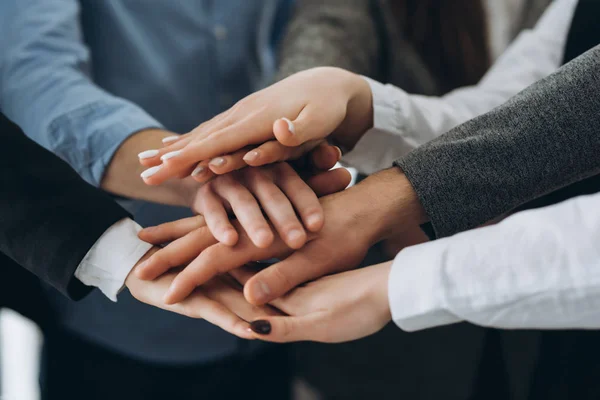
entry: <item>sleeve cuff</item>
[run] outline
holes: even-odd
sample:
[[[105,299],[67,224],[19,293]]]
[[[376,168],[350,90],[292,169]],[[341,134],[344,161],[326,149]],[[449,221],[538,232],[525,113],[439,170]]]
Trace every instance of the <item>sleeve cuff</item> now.
[[[52,150],[66,159],[86,181],[95,186],[99,187],[106,168],[117,150],[125,140],[135,133],[147,129],[161,129],[162,125],[142,109],[134,104],[124,101],[108,102],[98,101],[70,112],[54,120],[49,127],[55,137],[75,137],[85,133],[87,140],[79,151],[73,151],[73,143],[67,139],[64,144],[65,148],[58,147]]]
[[[392,266],[388,283],[388,293],[392,318],[399,327],[406,331],[414,331],[461,322],[460,318],[448,311],[443,275],[443,263],[447,250],[443,242],[431,242],[407,248],[397,255]]]
[[[123,288],[126,278],[137,263],[153,246],[137,238],[141,227],[131,219],[127,218],[121,220],[110,227],[98,240],[85,256],[75,272],[75,277],[80,280],[83,284],[97,288],[112,301],[117,301],[117,296]]]
[[[391,167],[394,161],[406,154],[416,147],[416,144],[407,141],[404,134],[405,128],[401,114],[399,98],[407,94],[400,89],[380,83],[367,77],[362,77],[367,81],[371,88],[373,98],[374,116],[374,127],[366,132],[351,151],[344,155],[341,162],[348,166],[353,167],[366,174],[371,174],[383,169]]]

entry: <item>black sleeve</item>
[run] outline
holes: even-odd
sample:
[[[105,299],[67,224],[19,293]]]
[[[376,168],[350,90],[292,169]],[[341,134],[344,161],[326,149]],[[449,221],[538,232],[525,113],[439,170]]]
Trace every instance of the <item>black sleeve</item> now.
[[[21,130],[0,113],[0,134],[3,140],[4,153],[0,158],[0,185],[2,192],[0,199],[0,251],[17,263],[51,285],[70,298],[79,300],[92,289],[80,283],[74,276],[74,272],[88,251],[105,231],[113,224],[129,215],[106,194],[84,182],[70,166],[26,137]]]

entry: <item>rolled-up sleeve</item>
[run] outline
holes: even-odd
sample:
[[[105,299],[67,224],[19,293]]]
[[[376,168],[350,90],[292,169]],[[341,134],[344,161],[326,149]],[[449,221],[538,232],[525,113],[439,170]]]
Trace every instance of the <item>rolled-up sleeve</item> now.
[[[7,116],[21,126],[27,135],[68,162],[84,179],[94,185],[99,186],[105,169],[115,152],[124,140],[134,133],[147,128],[160,127],[158,122],[135,104],[106,92],[92,82],[90,68],[90,53],[84,43],[79,16],[80,11],[78,1],[74,0],[6,0],[0,3],[0,25],[3,31],[0,40],[0,107]]]

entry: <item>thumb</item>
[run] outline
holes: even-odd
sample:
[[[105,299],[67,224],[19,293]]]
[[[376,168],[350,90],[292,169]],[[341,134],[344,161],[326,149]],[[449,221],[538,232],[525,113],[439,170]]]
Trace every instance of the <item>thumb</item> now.
[[[276,316],[254,321],[250,324],[250,328],[255,337],[264,341],[283,343],[301,341],[319,341],[320,335],[323,324],[318,321],[323,318],[322,312],[303,316]]]
[[[344,168],[337,168],[312,177],[307,180],[307,183],[319,198],[325,196],[342,191],[348,187],[352,180],[352,176],[348,170]]]
[[[309,104],[303,108],[295,120],[291,120],[287,118],[278,119],[273,125],[273,132],[278,141],[285,146],[292,147],[298,146],[310,140],[324,139],[336,129],[337,129],[344,119],[344,111],[330,110],[325,107],[319,107]]]

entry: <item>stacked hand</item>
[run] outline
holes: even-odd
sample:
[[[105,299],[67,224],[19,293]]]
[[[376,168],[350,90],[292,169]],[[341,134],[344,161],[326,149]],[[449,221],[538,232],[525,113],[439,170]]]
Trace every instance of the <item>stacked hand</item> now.
[[[346,316],[357,321],[357,326],[349,329],[310,331],[311,323],[303,324],[303,332],[288,333],[277,328],[293,322],[263,317],[258,319],[272,322],[275,335],[282,331],[283,336],[268,336],[267,340],[296,340],[300,338],[333,341],[357,338],[380,328],[389,320],[385,286],[387,279],[386,267],[372,268],[327,278],[294,291],[298,286],[326,275],[352,269],[358,265],[370,247],[381,239],[403,232],[412,225],[410,217],[400,216],[397,220],[407,220],[407,226],[392,223],[395,218],[389,212],[391,203],[406,202],[402,196],[387,198],[374,198],[371,194],[380,192],[382,187],[390,184],[388,180],[402,174],[397,170],[390,170],[345,191],[322,197],[320,201],[324,212],[325,224],[319,233],[309,235],[307,244],[299,250],[292,249],[278,236],[269,247],[261,248],[256,246],[246,233],[241,233],[237,244],[232,247],[216,241],[201,216],[173,222],[144,230],[139,234],[142,239],[155,244],[173,241],[169,245],[155,253],[136,269],[137,278],[153,281],[176,266],[190,263],[174,277],[164,298],[165,304],[174,305],[186,300],[192,294],[216,277],[231,273],[244,285],[244,296],[249,303],[259,306],[270,304],[295,317],[305,316],[304,322],[319,318],[323,319],[322,328],[327,320],[332,324],[343,324],[347,309],[355,309],[357,314],[351,313]],[[274,258],[282,260],[251,275],[238,268],[255,261]],[[329,302],[320,305],[318,301],[306,302],[307,298],[322,290],[332,291],[316,297]],[[364,326],[367,311],[372,307],[372,319]],[[346,285],[360,286],[365,283],[364,291],[357,291]],[[365,307],[356,308],[352,306],[360,298]],[[367,271],[375,271],[372,280],[366,278]],[[324,336],[326,332],[345,334]],[[233,226],[239,227],[239,221],[232,221]],[[305,304],[306,308],[297,308],[297,304]]]
[[[347,190],[340,192],[348,184],[349,176],[345,170],[334,170],[303,180],[282,160],[297,159],[309,151],[312,164],[322,171],[332,167],[333,163],[319,162],[319,158],[338,161],[341,152],[323,142],[327,138],[347,148],[352,148],[364,132],[372,126],[373,114],[370,88],[365,80],[353,74],[333,68],[319,68],[298,74],[241,101],[234,107],[186,135],[166,139],[166,147],[142,153],[140,160],[147,169],[141,176],[148,185],[158,185],[171,178],[185,178],[191,175],[198,183],[213,179],[199,191],[193,203],[195,209],[205,215],[170,223],[141,231],[140,238],[154,244],[171,243],[148,258],[135,272],[136,278],[151,281],[168,276],[169,289],[163,298],[167,307],[185,303],[200,290],[225,276],[236,278],[243,287],[243,297],[254,306],[272,305],[285,315],[266,315],[251,319],[254,332],[262,339],[277,341],[300,340],[340,341],[358,338],[378,330],[390,320],[386,286],[389,264],[328,276],[355,268],[374,243],[412,231],[423,218],[419,204],[404,175],[397,169],[384,171]],[[263,269],[249,268],[246,264],[269,259],[281,260]],[[227,212],[231,208],[237,219],[229,221]],[[188,265],[175,274],[170,270],[181,265]],[[229,331],[240,336],[238,330],[221,324]]]
[[[368,83],[361,77],[338,68],[317,68],[302,72],[245,98],[230,109],[187,134],[167,141],[167,146],[159,150],[149,150],[141,161],[144,166],[151,167],[142,175],[147,184],[156,185],[164,182],[170,178],[192,176],[202,183],[215,174],[223,174],[248,166],[260,166],[275,162],[297,158],[316,147],[327,137],[350,149],[373,124],[372,94]]]

